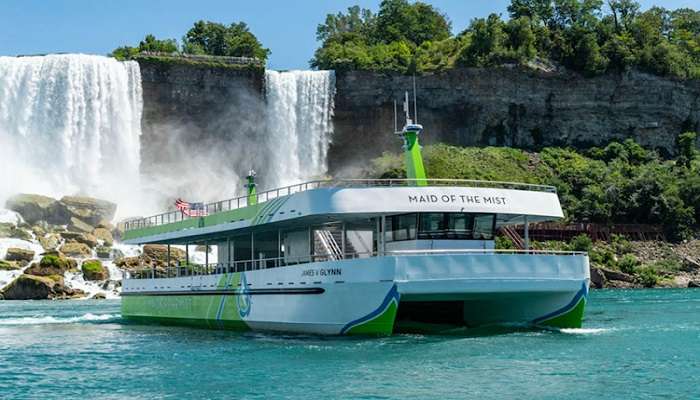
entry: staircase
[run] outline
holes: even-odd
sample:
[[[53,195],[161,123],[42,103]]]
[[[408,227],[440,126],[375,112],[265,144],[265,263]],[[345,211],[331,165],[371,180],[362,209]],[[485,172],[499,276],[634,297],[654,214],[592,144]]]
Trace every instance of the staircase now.
[[[506,237],[510,239],[517,249],[521,250],[525,249],[525,244],[523,238],[510,226],[504,226],[500,228],[501,233]]]
[[[314,245],[314,254],[318,256],[328,256],[330,260],[339,260],[345,258],[345,255],[350,254],[354,254],[356,251],[353,245],[347,240],[345,244],[345,254],[343,254],[342,243],[342,237],[343,233],[342,230],[315,230]]]

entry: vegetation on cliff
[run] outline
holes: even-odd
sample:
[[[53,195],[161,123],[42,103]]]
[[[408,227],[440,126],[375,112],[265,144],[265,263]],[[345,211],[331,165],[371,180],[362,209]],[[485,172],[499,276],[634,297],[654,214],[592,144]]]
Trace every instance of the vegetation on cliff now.
[[[174,39],[161,40],[150,34],[141,41],[137,47],[123,46],[116,49],[110,55],[121,60],[131,59],[142,53],[180,53],[192,55],[203,55],[237,57],[246,57],[258,59],[264,63],[270,53],[269,49],[263,47],[261,43],[244,22],[232,23],[228,26],[219,23],[206,21],[197,21],[189,31],[182,37],[182,46]]]
[[[588,75],[636,68],[660,75],[687,78],[700,78],[700,12],[690,9],[667,10],[661,7],[654,7],[642,12],[639,3],[632,0],[609,0],[604,10],[602,0],[512,0],[508,10],[510,19],[504,20],[498,13],[473,20],[467,28],[455,36],[451,34],[451,25],[448,17],[432,6],[422,2],[411,3],[407,0],[383,0],[377,14],[358,6],[350,7],[346,13],[330,14],[317,29],[317,39],[322,43],[310,63],[312,67],[341,70],[366,70],[408,73],[438,71],[457,66],[486,67],[508,64],[536,64],[547,67],[560,65]]]
[[[685,133],[679,141],[679,157],[674,160],[663,160],[655,152],[645,149],[630,139],[621,143],[613,142],[603,148],[593,148],[584,152],[578,152],[569,148],[546,147],[540,153],[529,153],[519,149],[490,147],[485,148],[457,147],[441,144],[425,146],[424,154],[427,173],[432,178],[479,179],[523,182],[552,185],[556,187],[568,220],[580,222],[661,224],[665,227],[667,237],[673,241],[691,237],[700,227],[700,161],[693,144],[695,133]],[[405,176],[402,155],[386,153],[381,157],[374,160],[371,175],[384,178],[401,178]]]

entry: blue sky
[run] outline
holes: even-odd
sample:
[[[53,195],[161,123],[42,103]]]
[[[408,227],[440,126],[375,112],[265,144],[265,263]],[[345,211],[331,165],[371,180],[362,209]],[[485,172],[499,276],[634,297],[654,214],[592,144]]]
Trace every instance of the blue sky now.
[[[201,19],[227,23],[241,20],[247,22],[253,31],[272,52],[268,67],[276,69],[304,69],[316,48],[315,33],[317,24],[323,21],[326,14],[339,11],[356,4],[376,11],[380,0],[372,0],[281,1],[264,0],[248,1],[224,0],[173,0],[169,1],[159,0],[0,0],[0,55],[37,54],[60,52],[106,54],[116,47],[125,44],[136,44],[149,32],[160,38],[181,38],[194,21]],[[485,16],[492,12],[505,14],[509,0],[472,1],[464,0],[428,0],[451,18],[454,32],[462,31],[472,18]],[[668,8],[690,7],[697,8],[697,0],[642,0],[644,9],[654,4],[662,4]]]

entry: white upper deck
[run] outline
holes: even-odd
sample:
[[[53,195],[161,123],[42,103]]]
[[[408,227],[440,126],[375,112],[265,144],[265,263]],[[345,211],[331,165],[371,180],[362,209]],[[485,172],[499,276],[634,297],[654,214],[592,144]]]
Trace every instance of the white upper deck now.
[[[287,221],[304,217],[343,216],[367,217],[418,212],[452,212],[496,214],[498,224],[519,223],[525,215],[530,222],[558,219],[564,216],[555,188],[550,186],[503,182],[437,179],[425,179],[426,186],[416,186],[417,180],[397,179],[382,180],[348,180],[314,181],[272,190],[257,194],[257,204],[248,204],[247,195],[206,205],[207,216],[190,218],[176,211],[128,222],[126,227],[127,242],[142,243],[145,236],[149,236],[149,241],[200,234],[247,228],[252,226]],[[201,221],[196,226],[186,222],[193,219]]]

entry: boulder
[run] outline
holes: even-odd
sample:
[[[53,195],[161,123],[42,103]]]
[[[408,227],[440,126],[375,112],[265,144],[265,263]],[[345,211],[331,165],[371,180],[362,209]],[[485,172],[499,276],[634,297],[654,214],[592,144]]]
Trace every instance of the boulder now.
[[[5,258],[5,260],[10,261],[23,261],[30,262],[34,257],[35,253],[34,251],[25,249],[12,247],[13,248],[8,248]]]
[[[84,297],[85,293],[82,290],[69,288],[64,285],[62,276],[35,276],[27,274],[23,274],[11,283],[3,290],[2,295],[5,300],[31,300],[54,299],[67,299]]]
[[[123,269],[132,270],[136,269],[141,263],[141,257],[122,257],[115,260],[114,263],[116,266]]]
[[[596,267],[590,266],[590,272],[591,286],[597,289],[601,289],[605,287],[607,280],[601,269]]]
[[[109,273],[106,267],[102,265],[101,261],[97,260],[88,260],[82,263],[81,269],[83,274],[84,279],[88,281],[101,281],[109,279]]]
[[[26,222],[33,224],[42,220],[61,225],[68,222],[69,214],[64,206],[54,199],[46,196],[31,194],[18,194],[7,200],[5,207],[20,214]]]
[[[15,228],[15,225],[11,223],[0,223],[0,238],[8,238],[12,236],[12,233]]]
[[[0,271],[8,271],[17,270],[21,268],[19,264],[15,262],[11,261],[0,260]]]
[[[69,242],[71,243],[66,243],[60,247],[60,252],[66,255],[73,257],[87,258],[91,256],[92,254],[91,250],[86,244],[77,242]]]
[[[52,250],[56,250],[59,246],[61,242],[61,237],[57,234],[51,234],[47,235],[43,237],[39,237],[38,240],[44,250],[48,251]]]
[[[690,280],[687,285],[688,288],[700,288],[700,280]]]
[[[29,241],[33,239],[33,237],[29,231],[23,228],[15,226],[14,224],[8,223],[0,223],[0,238],[15,238],[23,240]]]
[[[33,225],[35,226],[32,226],[31,230],[37,237],[41,237],[47,234],[46,230],[43,227],[38,225]]]
[[[63,277],[64,273],[77,267],[77,262],[62,255],[55,253],[47,254],[43,256],[39,263],[32,264],[25,272],[27,274],[39,276],[48,276],[59,275]]]
[[[91,248],[93,248],[97,246],[98,245],[98,241],[96,237],[92,234],[90,233],[84,233],[80,235],[75,239],[76,242],[85,244]]]
[[[111,257],[112,249],[111,247],[102,246],[98,246],[96,249],[96,253],[97,257],[104,259],[107,259]]]
[[[102,300],[106,299],[106,295],[103,293],[97,293],[91,297],[91,299],[98,300]]]
[[[33,240],[33,237],[31,233],[27,230],[26,229],[17,227],[18,228],[13,229],[12,234],[11,232],[11,237],[27,241],[29,241]]]
[[[146,262],[150,261],[155,262],[159,264],[165,264],[167,260],[167,245],[152,244],[148,244],[143,247],[143,252],[142,256]],[[186,256],[186,252],[180,248],[170,247],[170,258],[172,263],[178,260],[184,260]]]
[[[607,280],[612,281],[612,280],[617,281],[632,283],[635,281],[634,276],[618,271],[608,269],[604,268],[600,268],[600,270],[603,274]]]
[[[59,202],[66,207],[71,216],[80,220],[85,223],[94,227],[100,224],[109,223],[114,217],[117,205],[108,201],[82,196],[64,196]]]
[[[94,227],[78,218],[74,217],[71,217],[68,224],[68,230],[74,232],[89,233],[93,231]]]
[[[50,299],[55,293],[54,287],[58,284],[53,280],[47,277],[36,276],[23,274],[7,286],[3,291],[4,300],[33,300]]]
[[[98,227],[99,228],[95,228],[95,229],[92,233],[97,239],[101,240],[104,245],[108,246],[112,246],[114,242],[113,236],[112,235],[109,229]]]

